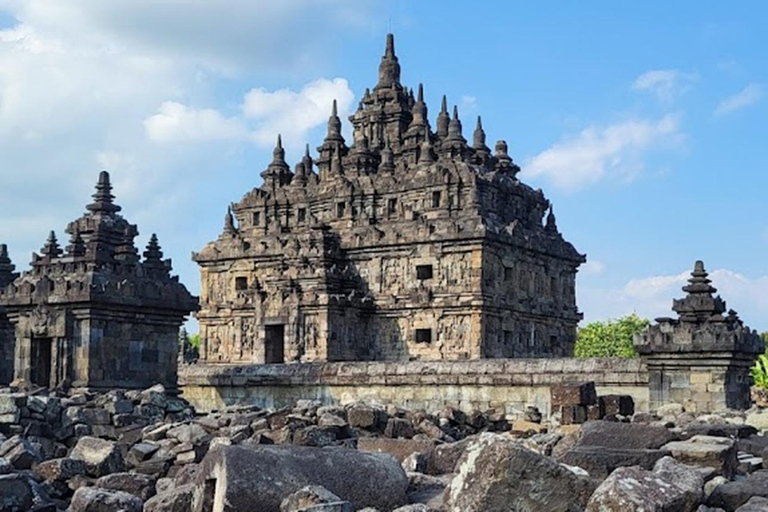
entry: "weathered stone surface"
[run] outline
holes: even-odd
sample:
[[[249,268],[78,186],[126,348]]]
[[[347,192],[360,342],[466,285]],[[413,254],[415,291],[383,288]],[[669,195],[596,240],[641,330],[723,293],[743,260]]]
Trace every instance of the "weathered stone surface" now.
[[[732,439],[708,436],[695,436],[686,441],[677,441],[669,443],[663,446],[663,450],[668,450],[674,458],[683,463],[711,467],[727,478],[731,478],[734,474],[738,465],[736,446]]]
[[[657,449],[675,439],[675,435],[667,429],[660,426],[631,423],[624,423],[605,421],[594,421],[584,424],[577,435],[577,444],[583,446],[602,446],[607,448],[626,449]]]
[[[580,405],[584,406],[596,404],[598,400],[594,382],[586,382],[578,384],[564,384],[551,387],[550,394],[551,405],[554,410],[564,406]]]
[[[67,481],[77,475],[85,475],[87,471],[86,463],[82,460],[70,458],[59,458],[45,461],[40,463],[35,466],[34,471],[38,475],[45,480],[56,481]]]
[[[588,472],[591,477],[603,479],[619,467],[638,466],[649,471],[659,460],[671,453],[665,450],[635,449],[627,450],[597,446],[576,446],[557,458],[559,462],[582,468]]]
[[[20,436],[14,436],[4,442],[0,447],[0,457],[7,459],[16,469],[30,469],[34,463],[40,460],[40,455],[30,442]]]
[[[69,510],[71,512],[142,512],[143,504],[141,500],[135,496],[128,493],[92,487],[81,487],[75,491]]]
[[[638,467],[624,467],[616,470],[597,488],[589,500],[586,512],[692,512],[696,508],[689,508],[688,496],[683,488],[679,487],[662,476]]]
[[[760,497],[753,497],[746,503],[738,508],[736,512],[768,512],[768,498]]]
[[[187,484],[185,485],[180,485],[163,493],[157,495],[147,501],[144,506],[144,512],[190,512],[192,509],[192,501],[193,493],[197,487],[196,484]]]
[[[96,481],[95,486],[100,488],[118,491],[122,491],[133,495],[141,499],[143,502],[155,495],[155,479],[147,475],[131,473],[114,473],[101,477]]]
[[[341,448],[313,448],[305,447],[256,445],[251,447],[233,446],[220,446],[209,452],[201,464],[194,496],[194,511],[203,512],[206,492],[214,492],[214,503],[228,503],[234,510],[257,509],[266,512],[278,511],[281,501],[289,494],[307,485],[321,485],[344,500],[351,502],[357,509],[372,506],[384,511],[389,511],[404,503],[408,484],[407,477],[397,461],[393,458],[383,455],[365,453]],[[210,481],[216,481],[215,489],[206,491],[206,485],[211,489]]]
[[[467,512],[538,511],[545,512],[570,511],[577,510],[585,505],[594,488],[590,479],[578,476],[550,459],[528,449],[508,438],[492,434],[483,434],[472,440],[468,446],[459,467],[458,474],[447,490],[447,504],[450,510],[459,510]]]
[[[704,497],[704,480],[700,474],[693,468],[683,464],[670,457],[664,457],[657,462],[653,468],[653,472],[660,477],[680,488],[684,493],[686,497],[686,503],[685,510],[689,511],[695,510]]]
[[[393,439],[369,437],[358,439],[357,444],[358,450],[365,452],[380,453],[390,454],[400,462],[404,461],[406,457],[414,453],[431,454],[435,448],[435,444],[430,441],[407,439]]]
[[[749,413],[746,418],[746,424],[752,426],[760,432],[764,432],[768,431],[768,409],[764,410],[760,410],[753,412]]]
[[[97,477],[109,474],[123,471],[125,467],[122,455],[116,443],[109,441],[91,437],[84,437],[79,440],[69,457],[77,460],[81,460],[86,463],[90,475]]]
[[[312,485],[303,488],[285,498],[280,505],[280,512],[354,512],[354,508],[351,503],[342,500],[337,496],[321,486]]]
[[[707,500],[707,505],[722,508],[729,512],[733,511],[747,502],[751,497],[756,496],[768,498],[768,470],[760,470],[748,476],[744,479],[725,483],[715,488]]]
[[[34,496],[28,479],[20,474],[13,474],[9,475],[4,475],[0,476],[0,510],[4,512],[25,512],[32,509]]]

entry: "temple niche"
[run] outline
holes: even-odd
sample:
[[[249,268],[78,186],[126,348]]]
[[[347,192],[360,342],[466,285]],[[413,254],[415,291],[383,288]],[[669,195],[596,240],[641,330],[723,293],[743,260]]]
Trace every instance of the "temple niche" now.
[[[422,84],[414,91],[401,85],[399,62],[390,33],[374,89],[366,89],[356,112],[349,117],[354,129],[354,141],[349,147],[342,135],[342,123],[334,103],[325,138],[314,157],[308,150],[292,170],[288,164],[279,136],[269,166],[261,175],[264,182],[226,210],[222,234],[193,256],[201,270],[200,361],[211,363],[267,363],[362,360],[436,360],[523,357],[559,357],[572,355],[580,314],[575,303],[575,275],[585,258],[559,233],[552,207],[542,192],[522,183],[504,140],[489,148],[480,117],[468,142],[456,106],[450,113],[445,96],[432,129]]]
[[[47,387],[120,388],[143,388],[159,382],[171,390],[177,387],[177,361],[179,329],[188,314],[197,309],[197,301],[171,272],[171,261],[164,258],[156,236],[152,236],[141,259],[133,242],[139,230],[120,215],[121,207],[115,204],[108,172],[102,172],[86,214],[69,224],[65,231],[71,237],[66,247],[62,247],[52,231],[39,254],[33,254],[31,269],[19,275],[14,273],[5,246],[0,246],[0,383],[31,384]]]

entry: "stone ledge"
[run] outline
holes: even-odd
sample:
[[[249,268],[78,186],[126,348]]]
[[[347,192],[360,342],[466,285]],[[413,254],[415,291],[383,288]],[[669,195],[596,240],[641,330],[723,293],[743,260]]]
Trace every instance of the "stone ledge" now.
[[[425,384],[436,385],[525,386],[536,385],[551,385],[567,382],[594,381],[597,386],[637,385],[643,386],[648,384],[648,371],[639,359],[596,358],[592,359],[578,359],[572,358],[542,359],[489,359],[473,361],[353,362],[291,364],[277,365],[227,365],[205,364],[182,366],[179,370],[180,386],[286,386],[307,385],[336,386],[367,386],[383,384],[397,386]]]

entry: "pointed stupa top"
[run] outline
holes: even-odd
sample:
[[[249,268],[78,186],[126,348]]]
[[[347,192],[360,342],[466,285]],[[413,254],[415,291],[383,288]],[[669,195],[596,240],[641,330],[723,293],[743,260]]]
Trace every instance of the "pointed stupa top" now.
[[[550,233],[558,233],[555,215],[554,216],[553,206],[550,205],[549,211],[546,220],[545,230]]]
[[[422,143],[420,148],[420,152],[418,160],[418,164],[430,164],[434,162],[435,158],[433,152],[433,147],[429,136],[428,135]]]
[[[66,251],[69,256],[80,257],[85,255],[86,251],[86,247],[83,239],[80,233],[79,229],[75,228],[72,232],[70,238],[69,244],[66,248]]]
[[[338,115],[337,99],[334,99],[332,105],[332,112],[329,118],[327,126],[327,133],[325,139],[326,142],[332,141],[339,142],[345,142],[341,134],[341,121]]]
[[[59,257],[63,253],[58,243],[58,241],[54,231],[50,231],[50,232],[45,244],[41,250],[41,255],[53,258]]]
[[[441,109],[438,115],[437,120],[437,134],[440,139],[447,137],[449,130],[450,117],[448,113],[447,106],[447,97],[443,94],[441,105]]]
[[[120,211],[121,207],[113,203],[114,196],[111,193],[112,187],[110,181],[110,177],[108,171],[100,171],[99,178],[96,187],[96,191],[93,195],[94,202],[85,207],[90,211],[96,213],[104,213],[108,214]]]
[[[454,104],[453,111],[453,116],[449,122],[448,135],[447,140],[465,143],[466,141],[462,134],[462,125],[458,113],[458,107]]]
[[[413,110],[413,118],[411,124],[413,126],[427,126],[427,107],[424,101],[423,84],[420,83],[418,87],[418,97],[414,105]]]
[[[146,262],[161,262],[163,257],[163,253],[159,244],[157,236],[153,233],[151,236],[145,251],[143,253]]]
[[[237,233],[237,230],[234,223],[234,219],[231,207],[228,207],[227,212],[225,216],[224,229],[225,234],[233,235]]]
[[[386,88],[400,85],[400,73],[401,71],[398,59],[395,53],[394,38],[392,33],[387,34],[385,53],[379,67],[379,79],[376,88]]]
[[[473,134],[473,147],[477,150],[489,151],[489,149],[486,145],[486,135],[482,126],[481,116],[478,115],[476,127]]]
[[[270,165],[272,167],[289,168],[285,160],[285,151],[282,144],[281,134],[278,134],[276,144],[273,150],[273,159]]]
[[[673,308],[680,316],[680,320],[686,322],[699,322],[710,321],[719,322],[724,320],[723,314],[726,310],[726,303],[719,297],[712,297],[717,290],[712,285],[702,261],[697,260],[687,285],[682,288],[687,294],[685,298],[673,301]]]
[[[0,287],[16,278],[14,272],[15,268],[9,256],[8,249],[6,244],[0,244]]]
[[[304,164],[304,168],[305,174],[309,175],[312,171],[313,165],[313,160],[310,154],[310,147],[308,142],[305,147],[305,153],[302,159],[302,163]]]

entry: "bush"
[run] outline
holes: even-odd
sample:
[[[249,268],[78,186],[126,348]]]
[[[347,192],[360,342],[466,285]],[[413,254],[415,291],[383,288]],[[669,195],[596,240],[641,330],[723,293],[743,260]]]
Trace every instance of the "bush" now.
[[[200,335],[198,334],[193,334],[188,336],[188,341],[191,347],[195,349],[199,349],[200,347]]]
[[[762,332],[760,335],[763,340],[766,344],[766,352],[759,356],[754,366],[750,370],[754,386],[761,388],[768,389],[768,332]]]
[[[633,335],[639,333],[650,325],[649,319],[640,318],[635,313],[616,320],[609,320],[605,322],[592,322],[578,330],[574,356],[583,358],[590,357],[614,357],[629,358],[638,356],[633,344]]]

